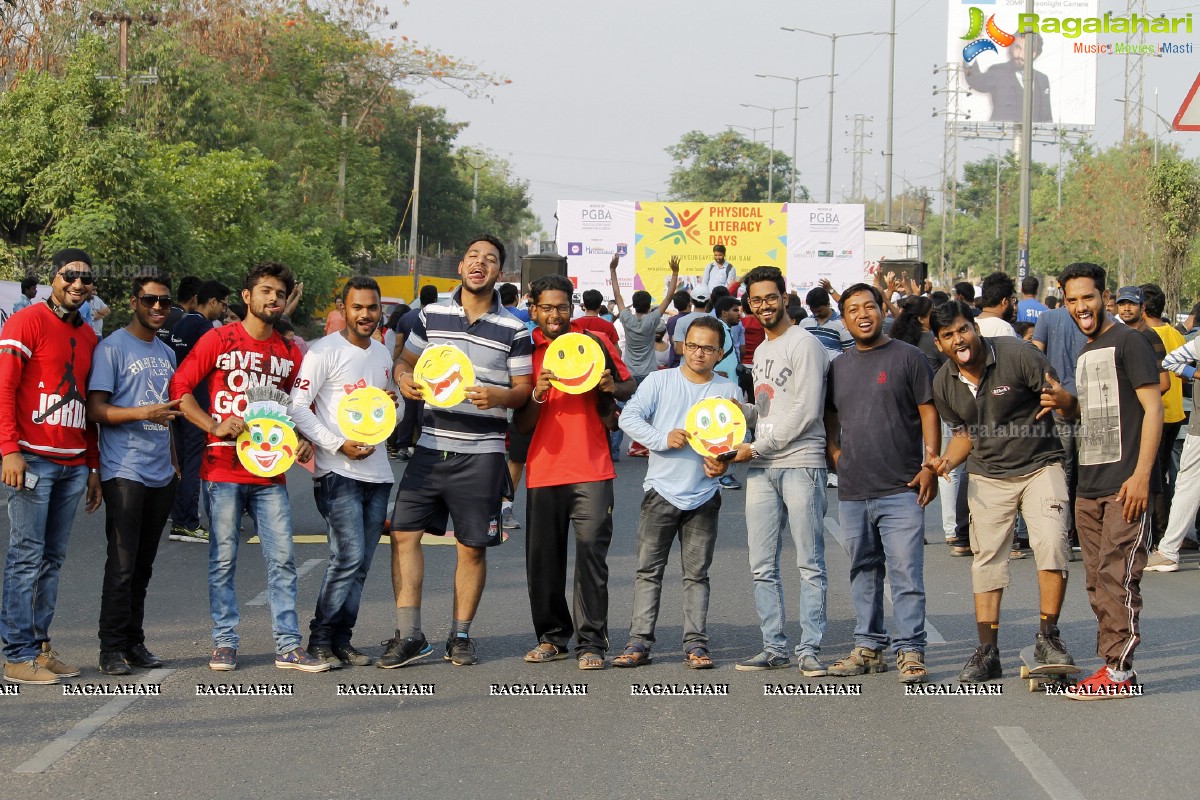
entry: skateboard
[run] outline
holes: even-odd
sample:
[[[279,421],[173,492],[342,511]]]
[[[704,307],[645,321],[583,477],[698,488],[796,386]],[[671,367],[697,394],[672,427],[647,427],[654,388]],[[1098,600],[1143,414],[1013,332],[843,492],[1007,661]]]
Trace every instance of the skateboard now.
[[[1080,667],[1073,665],[1051,665],[1038,663],[1035,658],[1035,645],[1030,645],[1020,650],[1020,658],[1024,663],[1020,670],[1020,677],[1028,682],[1029,692],[1037,691],[1047,684],[1054,684],[1065,686],[1071,682],[1071,677],[1080,673]]]

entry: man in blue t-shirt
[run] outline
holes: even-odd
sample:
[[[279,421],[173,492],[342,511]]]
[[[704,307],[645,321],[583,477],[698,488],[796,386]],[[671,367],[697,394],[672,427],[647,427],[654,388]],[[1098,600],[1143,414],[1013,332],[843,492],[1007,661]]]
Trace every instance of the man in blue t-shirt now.
[[[157,668],[164,663],[145,647],[143,624],[145,597],[161,535],[173,502],[178,472],[172,447],[170,422],[180,416],[179,401],[169,401],[168,387],[176,365],[174,352],[156,336],[172,306],[169,278],[141,277],[134,279],[131,306],[133,318],[129,325],[103,340],[94,352],[87,402],[88,419],[99,426],[101,488],[105,499],[108,554],[105,564],[99,626],[101,672],[108,675],[129,675],[132,667]]]
[[[1018,302],[1017,309],[1016,322],[1036,323],[1041,314],[1049,310],[1046,306],[1037,299],[1040,284],[1037,278],[1032,276],[1027,276],[1022,281],[1021,285],[1022,299]]]

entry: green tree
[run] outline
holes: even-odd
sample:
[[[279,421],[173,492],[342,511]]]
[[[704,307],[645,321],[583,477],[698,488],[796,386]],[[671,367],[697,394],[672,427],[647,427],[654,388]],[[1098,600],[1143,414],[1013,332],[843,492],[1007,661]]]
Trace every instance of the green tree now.
[[[770,149],[764,144],[752,142],[737,132],[726,131],[710,136],[700,131],[691,131],[665,150],[676,164],[671,174],[669,191],[672,199],[683,201],[768,202],[768,167],[771,162]],[[776,150],[774,157],[774,199],[787,199],[791,175],[791,159]],[[810,198],[807,188],[800,186],[797,191],[799,201],[806,201]]]
[[[1168,310],[1173,313],[1180,305],[1185,273],[1197,235],[1200,231],[1200,169],[1194,161],[1165,158],[1153,167],[1147,192],[1148,210],[1154,222],[1153,227],[1161,245],[1162,287],[1166,295]]]

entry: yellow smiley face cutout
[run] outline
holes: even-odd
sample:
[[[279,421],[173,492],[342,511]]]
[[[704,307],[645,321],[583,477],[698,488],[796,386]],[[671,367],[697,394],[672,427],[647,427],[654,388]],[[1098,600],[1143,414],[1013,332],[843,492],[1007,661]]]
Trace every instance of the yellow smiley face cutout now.
[[[550,382],[552,386],[567,394],[582,394],[588,392],[600,382],[605,366],[604,354],[599,343],[588,335],[580,333],[568,333],[550,341],[543,360],[543,368],[550,370],[557,377]]]
[[[246,427],[236,440],[236,447],[239,460],[248,472],[259,477],[270,478],[286,472],[295,462],[298,443],[291,420],[282,414],[262,413],[255,415],[248,415],[245,419]]]
[[[685,428],[689,435],[689,443],[694,450],[702,456],[715,457],[734,449],[744,441],[747,430],[745,417],[739,405],[725,398],[708,398],[698,402],[689,409],[685,421]]]
[[[475,385],[476,377],[471,363],[464,352],[454,345],[434,345],[426,348],[418,361],[414,370],[414,378],[421,386],[426,402],[434,406],[444,408],[452,407],[464,401],[467,387]]]
[[[337,410],[337,420],[340,432],[346,439],[361,442],[368,445],[376,445],[385,441],[396,426],[396,404],[384,390],[371,386],[359,385],[345,387],[348,391],[339,402]]]

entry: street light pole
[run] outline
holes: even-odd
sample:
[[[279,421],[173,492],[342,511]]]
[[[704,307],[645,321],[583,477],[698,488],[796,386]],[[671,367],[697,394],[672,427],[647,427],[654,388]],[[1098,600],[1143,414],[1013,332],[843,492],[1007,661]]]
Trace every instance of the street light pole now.
[[[791,110],[786,108],[765,107],[753,104],[740,103],[741,107],[752,108],[771,112],[771,139],[769,156],[768,193],[768,202],[774,202],[773,183],[773,155],[775,151],[775,131],[777,127],[775,123],[776,116],[776,112],[780,110]],[[804,110],[808,107],[802,107],[798,110]]]
[[[885,224],[890,226],[892,222],[893,139],[894,121],[894,85],[895,63],[896,9],[896,0],[892,0],[891,5],[889,35],[889,62],[888,95],[885,161],[886,206],[885,213]]]
[[[826,33],[795,27],[782,27],[784,31],[806,33],[829,39],[831,44],[831,63],[829,76],[830,80],[829,89],[829,104],[827,130],[827,146],[826,169],[825,203],[831,203],[831,185],[833,142],[834,105],[836,65],[836,48],[838,39],[864,35],[885,35],[881,32],[867,31],[846,34]]]
[[[797,177],[798,132],[798,112],[801,108],[798,103],[799,85],[802,81],[829,76],[823,74],[804,77],[793,77],[765,74],[756,74],[756,77],[777,79],[794,82],[794,96],[793,143],[792,154],[790,202],[795,202],[796,197]]]

